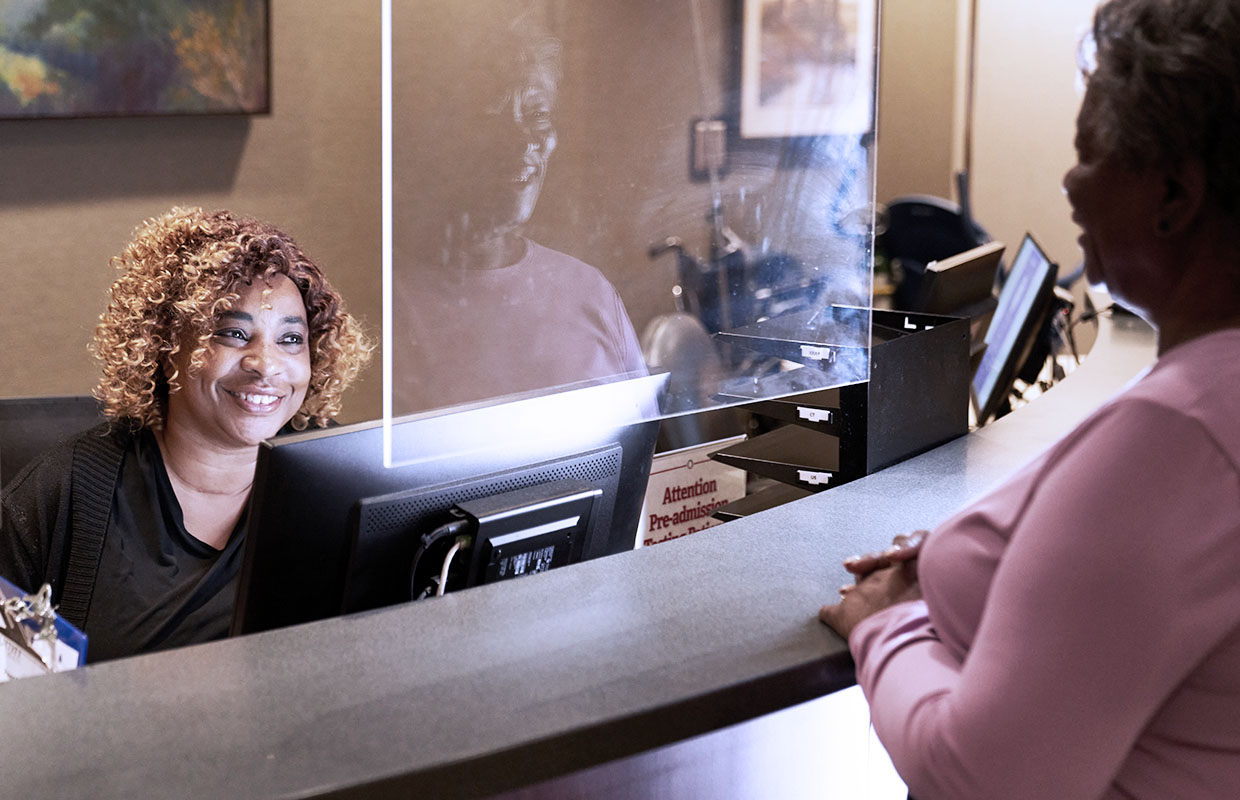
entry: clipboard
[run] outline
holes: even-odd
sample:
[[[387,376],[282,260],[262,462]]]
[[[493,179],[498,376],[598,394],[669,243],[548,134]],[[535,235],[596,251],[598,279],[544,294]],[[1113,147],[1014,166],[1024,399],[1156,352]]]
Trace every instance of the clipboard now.
[[[58,615],[51,602],[51,587],[46,583],[34,594],[28,594],[0,576],[0,682],[73,669],[85,663],[87,638],[84,633]]]

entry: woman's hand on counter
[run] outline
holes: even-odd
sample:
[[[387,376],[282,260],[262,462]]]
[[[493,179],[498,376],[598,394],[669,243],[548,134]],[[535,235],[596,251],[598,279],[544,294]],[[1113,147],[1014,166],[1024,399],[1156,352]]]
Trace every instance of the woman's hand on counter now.
[[[896,536],[891,547],[881,552],[847,559],[844,563],[845,568],[856,577],[856,582],[840,588],[841,599],[838,603],[825,605],[819,611],[819,619],[847,639],[856,625],[869,616],[897,603],[920,599],[921,593],[917,571],[917,559],[927,531],[917,531],[911,534]]]
[[[849,558],[843,562],[844,568],[859,580],[877,570],[899,563],[916,560],[929,531],[919,530],[909,534],[902,534],[894,537],[892,546],[883,551]]]

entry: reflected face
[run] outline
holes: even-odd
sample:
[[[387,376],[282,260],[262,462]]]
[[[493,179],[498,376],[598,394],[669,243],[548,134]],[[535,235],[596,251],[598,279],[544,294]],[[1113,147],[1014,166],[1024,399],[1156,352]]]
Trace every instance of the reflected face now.
[[[1110,148],[1103,139],[1098,120],[1097,102],[1091,91],[1087,91],[1078,117],[1076,138],[1077,162],[1064,176],[1063,185],[1073,211],[1072,220],[1083,229],[1078,240],[1083,252],[1086,276],[1092,285],[1105,285],[1111,294],[1139,308],[1148,308],[1147,301],[1150,292],[1159,282],[1156,268],[1150,261],[1150,236],[1155,226],[1160,188],[1157,174],[1151,170],[1134,170],[1121,164],[1109,154]]]
[[[280,274],[267,282],[259,280],[244,288],[233,308],[218,317],[208,342],[203,367],[191,373],[189,365],[189,347],[182,348],[173,361],[179,373],[180,390],[169,393],[167,424],[194,432],[197,439],[225,449],[251,448],[273,435],[291,419],[305,399],[311,375],[311,362],[306,309],[299,291],[290,279]]]
[[[484,113],[473,121],[469,135],[478,143],[477,159],[471,167],[473,194],[462,225],[473,233],[469,238],[475,240],[516,231],[530,219],[541,191],[549,159],[556,146],[556,134],[551,118],[554,96],[551,89],[532,79],[504,93],[484,109]]]
[[[561,43],[537,24],[536,13],[509,16],[510,4],[470,2],[430,3],[425,19],[403,31],[393,67],[403,78],[393,80],[393,122],[400,125],[393,143],[394,213],[399,221],[395,245],[398,260],[409,267],[500,267],[511,263],[525,249],[518,236],[535,211],[558,139],[553,119],[561,73]]]

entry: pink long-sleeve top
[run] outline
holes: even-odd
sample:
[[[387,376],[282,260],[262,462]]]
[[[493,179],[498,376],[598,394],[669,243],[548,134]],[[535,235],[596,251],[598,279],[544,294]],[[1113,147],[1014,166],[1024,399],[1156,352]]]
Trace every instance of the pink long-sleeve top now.
[[[877,732],[917,800],[944,798],[1153,799],[1240,798],[1240,329],[1195,338],[1165,353],[1145,376],[1004,484],[933,531],[921,552],[919,574],[925,600],[899,604],[866,619],[849,640]]]

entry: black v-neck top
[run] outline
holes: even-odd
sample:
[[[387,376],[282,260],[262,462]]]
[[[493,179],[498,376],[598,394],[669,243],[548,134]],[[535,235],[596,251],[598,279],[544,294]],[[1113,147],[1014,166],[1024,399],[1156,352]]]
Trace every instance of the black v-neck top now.
[[[90,662],[213,640],[227,636],[233,606],[246,520],[244,513],[223,550],[217,550],[193,537],[185,528],[181,507],[173,489],[154,435],[147,429],[130,438],[122,466],[86,626]]]

